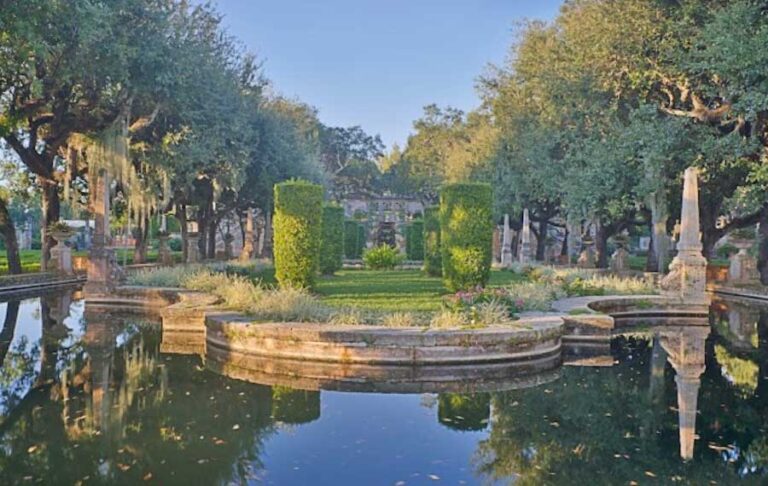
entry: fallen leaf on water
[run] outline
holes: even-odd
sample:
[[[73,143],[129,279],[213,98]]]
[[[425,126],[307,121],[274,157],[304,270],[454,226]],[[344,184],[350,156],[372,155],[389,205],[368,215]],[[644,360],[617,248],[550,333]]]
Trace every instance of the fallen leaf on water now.
[[[232,430],[239,430],[240,426],[238,424],[234,424],[236,425],[233,425]]]
[[[149,472],[145,475],[144,475],[142,479],[145,481],[147,481],[151,479],[153,475],[151,474],[153,473]]]
[[[31,454],[37,450],[37,445],[32,445],[34,446],[30,446],[27,450],[27,453]]]
[[[429,476],[428,474],[428,478],[435,481],[440,480],[440,477],[434,474],[430,474]]]
[[[122,471],[126,471],[130,469],[131,467],[130,465],[126,464],[118,463],[117,465],[120,470]]]
[[[647,470],[646,472],[645,470],[645,475],[652,478],[654,478],[657,476],[652,472]]]

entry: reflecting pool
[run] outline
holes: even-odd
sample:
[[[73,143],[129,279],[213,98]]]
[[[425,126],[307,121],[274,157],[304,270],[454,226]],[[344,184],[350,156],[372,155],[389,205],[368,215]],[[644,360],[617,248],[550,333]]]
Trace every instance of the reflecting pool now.
[[[269,386],[218,375],[198,356],[161,353],[160,326],[149,318],[111,314],[63,294],[0,304],[0,484],[352,484],[630,484],[768,483],[768,309],[749,302],[715,301],[709,321],[702,325],[630,326],[614,339],[605,355],[573,360],[545,379],[501,383],[498,390],[462,394],[466,387],[457,383],[456,391],[418,394],[299,390],[284,384]]]

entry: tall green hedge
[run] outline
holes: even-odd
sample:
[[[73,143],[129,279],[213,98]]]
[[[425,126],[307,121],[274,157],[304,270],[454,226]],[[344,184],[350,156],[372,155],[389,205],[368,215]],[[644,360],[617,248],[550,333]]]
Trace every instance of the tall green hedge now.
[[[446,287],[452,291],[486,285],[490,277],[492,254],[493,221],[492,216],[492,190],[490,184],[474,183],[460,183],[443,186],[440,197],[440,220],[443,280]]]
[[[424,222],[420,220],[415,220],[406,227],[406,251],[407,259],[413,261],[420,261],[424,259]]]
[[[274,185],[275,214],[273,223],[274,239],[274,258],[276,278],[282,287],[312,288],[318,272],[322,231],[323,190],[321,186],[304,181],[289,181]]]
[[[429,276],[438,277],[442,275],[442,260],[440,240],[440,232],[439,207],[431,207],[425,209],[424,216],[424,270]]]
[[[329,205],[323,208],[322,227],[322,240],[320,254],[320,270],[323,275],[333,275],[336,271],[341,269],[343,264],[344,242],[344,210],[342,207]]]
[[[364,247],[365,247],[365,229],[364,225],[356,221],[349,220],[344,222],[344,256],[348,259],[361,259]]]

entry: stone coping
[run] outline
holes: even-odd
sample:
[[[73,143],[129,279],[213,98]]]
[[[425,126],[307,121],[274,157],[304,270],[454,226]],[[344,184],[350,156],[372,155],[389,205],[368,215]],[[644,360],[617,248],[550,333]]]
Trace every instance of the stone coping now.
[[[250,357],[351,364],[412,366],[431,365],[450,365],[523,361],[553,355],[559,355],[563,328],[562,319],[555,317],[531,319],[512,327],[493,326],[488,328],[468,330],[439,330],[369,326],[342,326],[307,323],[268,323],[256,324],[242,320],[240,316],[224,313],[213,313],[206,316],[206,344],[209,351],[213,348],[229,351],[229,360],[235,361]]]
[[[732,297],[738,297],[755,300],[768,301],[768,286],[764,286],[763,289],[746,287],[740,287],[723,284],[708,285],[708,290],[716,294]]]
[[[68,275],[63,275],[52,272],[46,272],[42,273],[37,273],[14,275],[9,275],[0,277],[0,297],[4,298],[31,293],[38,293],[41,291],[54,289],[81,286],[85,281],[85,276],[80,274]]]

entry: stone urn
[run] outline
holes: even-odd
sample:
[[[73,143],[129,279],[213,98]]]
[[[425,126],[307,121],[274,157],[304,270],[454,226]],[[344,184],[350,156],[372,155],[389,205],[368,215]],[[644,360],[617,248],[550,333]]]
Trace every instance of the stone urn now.
[[[754,241],[744,238],[733,238],[728,242],[740,251],[730,257],[728,277],[728,281],[732,283],[749,283],[757,280],[759,277],[757,270],[757,260],[747,252],[753,245]]]
[[[581,268],[595,268],[595,263],[594,254],[592,248],[594,245],[594,240],[589,236],[585,236],[582,240],[582,250],[577,261],[577,266]]]
[[[57,272],[67,275],[73,275],[72,258],[72,253],[70,248],[66,245],[66,241],[74,235],[73,229],[62,223],[56,223],[48,228],[47,232],[57,243],[51,250],[51,262]]]

